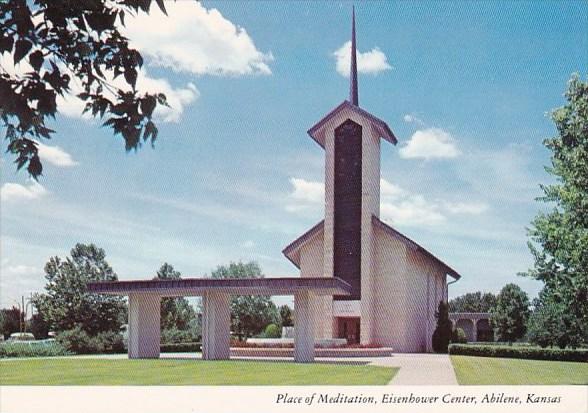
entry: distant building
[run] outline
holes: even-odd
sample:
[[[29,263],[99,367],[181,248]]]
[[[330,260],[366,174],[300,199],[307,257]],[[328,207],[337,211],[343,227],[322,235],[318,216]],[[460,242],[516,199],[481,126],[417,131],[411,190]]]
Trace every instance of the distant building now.
[[[351,296],[323,296],[316,299],[315,339],[345,338],[352,343],[373,344],[392,347],[397,352],[415,352],[432,351],[431,338],[436,325],[435,312],[440,301],[447,301],[447,276],[459,279],[458,273],[419,245],[380,220],[380,145],[382,139],[394,145],[398,141],[387,124],[359,106],[356,51],[355,18],[353,14],[352,31],[349,100],[344,101],[309,129],[308,133],[325,151],[325,218],[285,248],[283,252],[300,270],[301,277],[337,277],[352,285]]]

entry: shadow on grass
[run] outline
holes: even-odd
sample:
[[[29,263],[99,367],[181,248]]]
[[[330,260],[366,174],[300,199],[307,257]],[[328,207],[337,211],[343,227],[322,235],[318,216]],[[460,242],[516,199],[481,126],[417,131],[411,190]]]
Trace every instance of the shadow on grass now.
[[[269,358],[255,357],[257,358],[232,358],[224,360],[204,360],[200,358],[174,357],[164,357],[166,358],[154,359],[155,360],[169,360],[193,362],[206,363],[212,363],[220,361],[233,362],[251,362],[262,363],[266,362],[268,363],[301,364],[314,364],[337,365],[352,365],[361,366],[370,364],[370,361],[360,360],[314,360],[313,362],[305,363],[298,363],[291,359]]]

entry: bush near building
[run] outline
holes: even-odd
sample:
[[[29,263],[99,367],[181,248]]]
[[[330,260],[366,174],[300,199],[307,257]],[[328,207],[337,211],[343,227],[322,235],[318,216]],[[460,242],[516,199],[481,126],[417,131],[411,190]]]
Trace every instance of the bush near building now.
[[[452,334],[452,327],[451,322],[449,319],[448,304],[440,300],[436,314],[437,322],[437,326],[432,337],[432,346],[434,351],[438,353],[447,353]]]
[[[569,349],[545,348],[525,346],[475,345],[469,344],[449,344],[449,354],[454,355],[460,355],[486,357],[513,358],[522,359],[548,360],[557,361],[565,361],[588,362],[588,349],[579,349],[573,350]]]
[[[453,330],[452,335],[451,342],[454,343],[464,344],[467,343],[467,338],[465,333],[463,329],[461,328],[455,328],[457,329]]]

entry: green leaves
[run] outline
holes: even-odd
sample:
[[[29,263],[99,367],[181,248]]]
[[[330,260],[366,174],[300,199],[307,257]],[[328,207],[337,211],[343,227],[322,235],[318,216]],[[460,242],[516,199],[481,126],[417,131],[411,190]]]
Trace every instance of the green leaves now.
[[[503,287],[497,297],[496,304],[491,310],[491,322],[497,334],[498,341],[506,341],[510,343],[515,341],[523,336],[526,331],[526,324],[530,313],[529,308],[529,300],[527,295],[520,287],[515,284],[510,283]]]
[[[40,1],[13,0],[0,3],[0,54],[11,53],[16,64],[26,59],[34,70],[23,76],[0,72],[0,120],[5,128],[11,131],[8,150],[15,156],[17,169],[26,168],[33,178],[38,178],[42,171],[42,165],[35,146],[26,142],[48,138],[53,131],[45,126],[46,117],[54,117],[58,110],[56,96],[68,93],[72,76],[83,91],[77,95],[86,103],[83,111],[101,118],[113,115],[103,125],[112,127],[114,134],[123,137],[126,151],[139,148],[142,142],[154,142],[158,134],[158,130],[152,118],[157,105],[168,105],[164,94],[139,93],[136,89],[140,69],[144,63],[141,54],[129,46],[129,40],[120,33],[117,18],[124,24],[125,14],[135,14],[140,10],[149,12],[152,1],[166,14],[164,0],[118,0],[113,2],[85,0],[73,1]],[[127,86],[118,88],[108,82],[122,74]],[[36,17],[33,25],[32,16]]]
[[[38,310],[56,331],[68,330],[78,326],[85,331],[94,334],[103,331],[118,331],[120,324],[119,320],[125,311],[123,298],[89,294],[86,285],[87,281],[112,281],[118,278],[105,259],[105,251],[92,244],[77,244],[71,251],[71,256],[63,260],[56,257],[51,258],[45,266],[45,277],[47,281],[44,294],[40,294],[35,297],[35,304]]]
[[[551,151],[551,165],[545,170],[555,178],[556,183],[540,186],[545,195],[537,200],[550,203],[551,210],[537,215],[528,234],[531,240],[530,248],[535,260],[534,267],[524,274],[544,282],[540,305],[546,307],[534,315],[532,324],[534,340],[539,343],[544,342],[550,345],[573,346],[588,343],[588,83],[582,81],[578,75],[573,75],[568,84],[568,88],[565,94],[567,101],[565,105],[553,111],[551,117],[559,134],[544,141],[545,146]],[[547,326],[557,324],[557,335],[543,331]]]

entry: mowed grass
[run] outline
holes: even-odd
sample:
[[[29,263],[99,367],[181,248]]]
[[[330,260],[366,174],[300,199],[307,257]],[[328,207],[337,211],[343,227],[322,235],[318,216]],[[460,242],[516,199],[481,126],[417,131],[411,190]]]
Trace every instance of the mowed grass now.
[[[588,384],[588,363],[535,360],[466,356],[452,355],[451,359],[459,384],[466,385],[522,385],[526,384],[545,385],[557,385]]]
[[[183,359],[135,360],[121,359],[88,359],[72,357],[71,358],[7,360],[0,362],[0,385],[383,385],[388,383],[399,369],[376,366],[317,363],[301,364],[289,362],[266,362],[242,360],[210,361]]]

